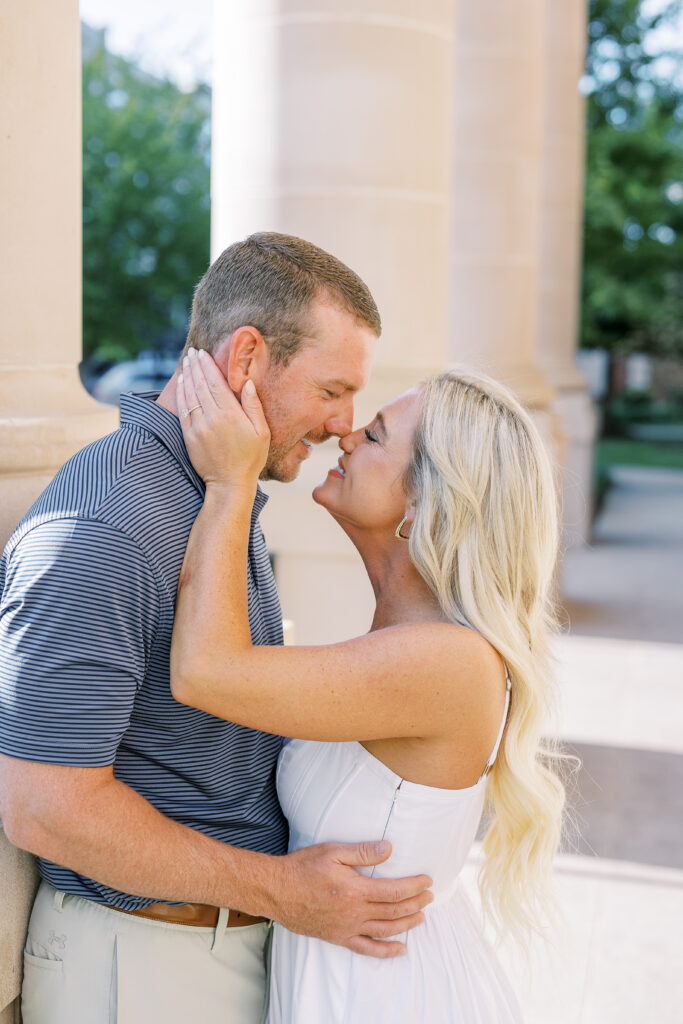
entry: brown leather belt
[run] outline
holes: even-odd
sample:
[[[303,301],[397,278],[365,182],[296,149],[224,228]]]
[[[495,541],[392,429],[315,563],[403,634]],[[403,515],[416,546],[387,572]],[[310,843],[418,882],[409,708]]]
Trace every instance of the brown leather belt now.
[[[122,913],[168,923],[200,927],[214,927],[218,924],[219,908],[209,905],[197,903],[175,905],[160,902],[132,911],[114,908]],[[269,923],[269,918],[251,915],[231,909],[225,927],[239,927],[262,923]]]

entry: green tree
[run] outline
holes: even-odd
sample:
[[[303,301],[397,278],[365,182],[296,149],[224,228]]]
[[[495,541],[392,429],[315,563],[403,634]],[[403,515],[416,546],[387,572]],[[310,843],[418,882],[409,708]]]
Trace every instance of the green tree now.
[[[582,312],[582,345],[605,347],[613,353],[637,350],[662,355],[683,355],[683,93],[680,52],[664,58],[651,53],[652,31],[665,23],[673,23],[680,10],[680,2],[670,3],[658,13],[646,15],[639,0],[590,0],[586,80],[589,91],[587,103],[587,145]]]
[[[105,361],[123,359],[149,348],[179,347],[184,334],[194,285],[205,271],[209,257],[209,217],[210,92],[204,84],[185,94],[172,83],[143,73],[135,64],[106,51],[103,36],[91,33],[83,67],[83,356]]]

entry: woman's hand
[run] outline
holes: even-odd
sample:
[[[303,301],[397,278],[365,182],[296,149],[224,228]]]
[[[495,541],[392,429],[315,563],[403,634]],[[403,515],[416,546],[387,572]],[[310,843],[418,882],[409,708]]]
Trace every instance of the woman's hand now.
[[[177,381],[177,406],[186,447],[196,470],[206,483],[254,487],[267,458],[270,440],[270,431],[252,380],[247,380],[241,392],[241,402],[237,399],[211,356],[206,352],[191,348],[183,361],[183,370]]]

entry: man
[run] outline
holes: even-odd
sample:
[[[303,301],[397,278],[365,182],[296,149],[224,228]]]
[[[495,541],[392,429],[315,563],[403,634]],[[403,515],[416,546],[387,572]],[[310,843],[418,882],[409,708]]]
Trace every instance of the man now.
[[[187,537],[202,503],[203,487],[184,449],[177,410],[174,377],[159,396],[123,396],[121,429],[83,450],[67,463],[17,528],[0,565],[0,811],[9,841],[38,854],[42,880],[29,926],[25,956],[24,1024],[98,1024],[102,1022],[260,1021],[265,989],[264,949],[269,918],[290,928],[358,949],[365,935],[384,940],[420,923],[428,879],[372,880],[354,869],[383,861],[389,852],[381,842],[313,847],[286,856],[286,824],[277,803],[273,774],[282,739],[233,725],[176,703],[169,692],[168,665],[175,593]],[[307,242],[285,235],[257,234],[228,248],[209,269],[196,290],[187,344],[211,351],[236,394],[249,376],[259,390],[273,436],[264,477],[292,481],[311,445],[352,430],[353,393],[365,385],[381,321],[364,283],[339,261]],[[249,564],[249,610],[252,633],[257,643],[282,643],[281,614],[258,516],[267,498],[259,491],[253,509]],[[371,950],[375,956],[397,955],[401,944],[378,941]]]

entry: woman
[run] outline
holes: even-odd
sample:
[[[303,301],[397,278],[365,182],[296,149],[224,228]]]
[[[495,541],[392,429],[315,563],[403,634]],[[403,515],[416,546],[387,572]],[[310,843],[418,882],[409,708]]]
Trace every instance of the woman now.
[[[538,899],[558,842],[564,792],[541,752],[538,737],[550,690],[548,663],[549,594],[556,552],[556,505],[549,463],[531,420],[508,391],[486,378],[445,372],[385,406],[368,427],[341,438],[342,457],[313,495],[344,529],[361,554],[375,592],[376,610],[368,635],[326,647],[252,648],[247,614],[245,570],[250,517],[257,480],[268,450],[269,432],[252,382],[246,384],[239,404],[207,357],[193,355],[179,384],[178,407],[202,410],[182,422],[188,451],[207,484],[205,503],[191,533],[180,582],[172,654],[172,690],[178,700],[250,727],[295,738],[283,749],[278,770],[278,794],[291,828],[290,849],[328,840],[390,839],[393,853],[380,870],[386,877],[425,871],[433,878],[434,903],[425,911],[425,923],[406,935],[406,956],[380,961],[275,926],[269,1022],[509,1022],[521,1020],[517,1004],[457,880],[476,832],[487,796],[493,818],[484,842],[485,862],[480,881],[484,905],[499,928],[520,935],[538,923]]]

